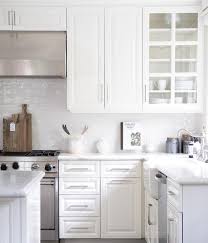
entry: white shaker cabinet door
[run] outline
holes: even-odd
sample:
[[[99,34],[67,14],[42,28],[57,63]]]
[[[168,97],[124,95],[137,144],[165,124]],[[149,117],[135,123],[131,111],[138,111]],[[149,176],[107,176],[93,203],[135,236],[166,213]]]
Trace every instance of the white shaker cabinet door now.
[[[181,243],[183,242],[182,237],[182,229],[183,231],[182,222],[182,213],[178,212],[171,204],[168,204],[167,213],[167,223],[168,243]]]
[[[102,179],[101,192],[101,238],[141,238],[141,199],[140,197],[141,187],[139,179],[127,178],[113,178],[109,179]]]
[[[0,9],[0,30],[12,30],[12,8],[2,7]]]
[[[104,111],[104,9],[97,7],[76,7],[68,9],[68,19],[67,23],[68,33],[68,82],[67,88],[68,96],[68,109],[73,112],[81,113],[102,112]]]
[[[66,8],[62,7],[15,7],[13,13],[13,30],[28,31],[66,31]]]
[[[142,35],[142,9],[135,7],[113,7],[105,9],[105,83],[106,90],[105,95],[105,108],[107,112],[126,113],[139,112],[141,107],[142,101]]]

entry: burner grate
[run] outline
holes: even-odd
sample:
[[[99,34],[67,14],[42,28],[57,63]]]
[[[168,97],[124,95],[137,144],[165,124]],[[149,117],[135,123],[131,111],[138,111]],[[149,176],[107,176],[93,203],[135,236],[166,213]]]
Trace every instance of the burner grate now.
[[[60,153],[60,151],[56,150],[34,150],[30,152],[6,152],[0,151],[0,156],[28,156],[26,157],[33,156],[31,157],[40,156],[44,156],[49,157],[58,156]]]

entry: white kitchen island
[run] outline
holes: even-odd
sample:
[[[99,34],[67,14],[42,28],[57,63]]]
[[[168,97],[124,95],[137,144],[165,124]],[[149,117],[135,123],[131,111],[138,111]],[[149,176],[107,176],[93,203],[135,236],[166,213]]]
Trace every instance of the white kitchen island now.
[[[40,180],[43,178],[44,174],[43,172],[22,172],[18,171],[16,172],[0,172],[0,243],[40,243]]]

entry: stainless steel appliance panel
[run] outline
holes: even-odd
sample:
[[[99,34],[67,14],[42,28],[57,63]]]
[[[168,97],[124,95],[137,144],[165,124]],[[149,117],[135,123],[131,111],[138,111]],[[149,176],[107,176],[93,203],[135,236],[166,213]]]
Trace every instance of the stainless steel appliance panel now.
[[[52,32],[22,31],[0,31],[0,76],[7,77],[51,77],[55,77],[66,78],[66,32]]]
[[[52,240],[58,240],[58,178],[56,178],[48,177],[50,178],[44,177],[41,182],[41,240],[45,241]]]

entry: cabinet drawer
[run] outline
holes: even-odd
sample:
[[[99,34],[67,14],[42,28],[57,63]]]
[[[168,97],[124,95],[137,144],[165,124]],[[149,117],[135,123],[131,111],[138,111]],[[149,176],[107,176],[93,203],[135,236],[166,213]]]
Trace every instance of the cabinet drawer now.
[[[59,178],[59,193],[62,194],[99,194],[100,192],[100,179],[94,178],[89,179],[87,178],[82,178],[84,179],[78,178]]]
[[[168,178],[167,185],[167,201],[177,209],[180,211],[182,211],[182,187],[180,185],[169,179]]]
[[[60,161],[59,164],[59,173],[60,177],[68,176],[73,177],[99,177],[100,175],[100,166],[99,161]]]
[[[79,218],[73,217],[60,217],[60,237],[61,239],[66,238],[100,238],[100,218],[96,217],[90,217],[92,218],[84,217],[77,217]]]
[[[59,199],[60,211],[60,216],[100,216],[100,196],[96,195],[76,195],[78,196],[70,195],[71,196],[65,195],[60,195]]]
[[[140,177],[141,173],[141,163],[137,161],[106,161],[101,163],[101,176],[104,177]]]

